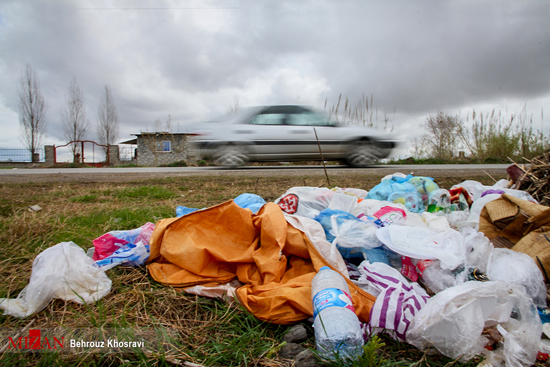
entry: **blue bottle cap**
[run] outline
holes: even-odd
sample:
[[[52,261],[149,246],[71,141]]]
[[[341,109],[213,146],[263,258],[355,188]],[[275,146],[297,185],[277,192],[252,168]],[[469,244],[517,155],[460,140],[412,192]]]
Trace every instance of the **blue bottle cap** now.
[[[322,266],[324,267],[321,267],[319,271],[326,270],[331,270],[330,267],[326,266]]]

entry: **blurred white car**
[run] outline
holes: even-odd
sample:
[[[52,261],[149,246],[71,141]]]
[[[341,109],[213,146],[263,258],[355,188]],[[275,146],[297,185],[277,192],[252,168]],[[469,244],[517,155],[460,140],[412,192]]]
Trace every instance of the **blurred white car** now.
[[[215,165],[234,168],[244,165],[248,162],[278,161],[339,160],[355,167],[365,167],[376,163],[379,159],[387,157],[396,145],[396,141],[372,128],[353,126],[335,123],[326,116],[304,107],[291,105],[256,107],[247,109],[227,119],[202,123],[193,130],[196,134],[195,143],[202,158],[211,159]]]

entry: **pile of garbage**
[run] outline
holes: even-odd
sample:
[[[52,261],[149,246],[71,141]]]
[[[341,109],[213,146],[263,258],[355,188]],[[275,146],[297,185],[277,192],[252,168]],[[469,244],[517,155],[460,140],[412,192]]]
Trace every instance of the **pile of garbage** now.
[[[490,187],[469,179],[448,189],[441,188],[430,178],[397,173],[385,177],[369,191],[353,188],[292,187],[271,204],[255,194],[244,194],[226,203],[204,209],[177,207],[175,217],[147,224],[135,230],[110,232],[96,239],[87,254],[72,242],[61,243],[41,253],[35,260],[29,284],[15,300],[0,299],[0,307],[7,315],[26,317],[42,309],[54,298],[86,303],[97,301],[109,293],[111,284],[104,271],[122,263],[133,266],[147,264],[149,273],[157,282],[203,296],[235,298],[258,319],[281,324],[291,324],[312,319],[311,281],[324,265],[342,275],[347,283],[355,312],[362,323],[365,340],[377,333],[383,333],[428,352],[436,352],[464,362],[482,354],[486,366],[528,366],[550,353],[550,313],[547,307],[547,286],[550,270],[550,207],[543,205],[530,193],[519,189],[520,181],[501,180]]]

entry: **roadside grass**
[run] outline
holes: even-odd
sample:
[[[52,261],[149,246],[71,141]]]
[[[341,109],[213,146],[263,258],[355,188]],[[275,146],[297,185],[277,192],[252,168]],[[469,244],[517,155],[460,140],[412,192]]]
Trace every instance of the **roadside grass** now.
[[[229,302],[186,294],[156,283],[149,277],[146,267],[119,267],[108,270],[107,275],[113,281],[111,293],[95,304],[83,305],[55,300],[43,310],[25,319],[20,319],[9,316],[0,316],[0,329],[21,329],[33,321],[32,328],[47,330],[83,330],[89,332],[107,331],[128,332],[138,335],[154,335],[152,347],[128,353],[107,352],[99,350],[84,350],[80,353],[16,352],[9,350],[0,353],[0,362],[6,366],[43,365],[75,365],[90,366],[135,365],[159,366],[192,363],[208,366],[290,366],[292,362],[280,359],[274,352],[281,343],[283,334],[288,327],[261,322],[240,307],[237,302]],[[92,240],[110,231],[134,229],[147,223],[174,216],[177,205],[199,208],[213,206],[234,198],[243,193],[254,193],[271,202],[293,186],[326,186],[325,178],[302,176],[276,177],[244,177],[236,175],[215,176],[174,177],[145,181],[121,183],[50,183],[0,184],[0,242],[3,250],[0,254],[0,298],[15,298],[29,282],[33,260],[40,252],[60,242],[72,241],[86,250],[92,246]],[[428,356],[409,345],[395,342],[382,336],[383,345],[376,346],[377,355],[391,365],[440,366],[462,364],[439,356]],[[350,174],[343,177],[331,177],[332,186],[360,188],[368,190],[380,182],[381,175]],[[442,177],[435,180],[442,187],[447,188],[464,180],[453,177]],[[488,184],[495,182],[488,176],[474,176],[467,178]],[[29,211],[28,207],[37,204],[43,208],[39,211]],[[310,339],[303,345],[314,349],[314,340]],[[0,340],[0,348],[8,341]]]
[[[510,163],[509,159],[501,159],[492,157],[488,157],[481,161],[481,160],[473,158],[458,158],[452,159],[434,158],[436,157],[428,158],[421,158],[409,157],[404,159],[400,158],[393,158],[388,161],[385,165],[424,165],[447,164],[454,164],[458,165],[465,164],[503,164]]]

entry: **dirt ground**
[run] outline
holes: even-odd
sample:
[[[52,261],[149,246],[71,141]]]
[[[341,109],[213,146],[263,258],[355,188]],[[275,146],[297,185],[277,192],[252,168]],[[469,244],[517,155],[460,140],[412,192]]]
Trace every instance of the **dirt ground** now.
[[[168,177],[178,178],[203,176],[222,177],[257,177],[261,178],[272,177],[292,177],[326,181],[328,175],[328,179],[336,182],[342,177],[363,177],[367,181],[378,181],[384,176],[398,172],[420,176],[432,177],[437,181],[460,182],[466,180],[473,180],[484,181],[486,184],[508,178],[505,168],[491,168],[487,169],[479,168],[464,168],[458,165],[450,169],[424,169],[415,167],[401,166],[397,169],[382,166],[374,168],[362,169],[357,169],[333,167],[328,167],[326,173],[322,167],[270,168],[260,167],[231,170],[216,169],[196,171],[178,170],[167,172],[136,172],[132,170],[123,173],[117,172],[111,172],[107,169],[101,173],[81,173],[83,172],[22,174],[16,171],[4,172],[0,175],[0,183],[10,184],[27,183],[78,182],[80,183],[133,182],[161,180]]]

